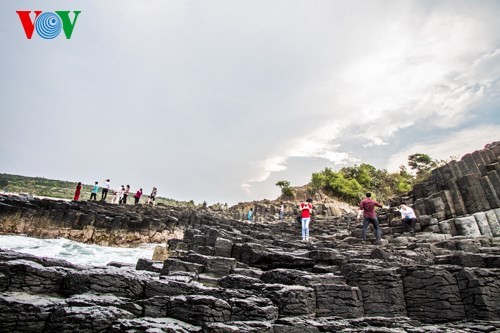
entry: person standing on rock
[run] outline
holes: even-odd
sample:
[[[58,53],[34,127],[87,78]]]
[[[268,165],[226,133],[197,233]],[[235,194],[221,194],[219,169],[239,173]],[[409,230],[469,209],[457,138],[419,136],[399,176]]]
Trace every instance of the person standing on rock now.
[[[106,200],[107,195],[110,188],[110,179],[106,179],[104,183],[104,187],[103,185],[102,190],[101,200],[104,201]]]
[[[125,192],[125,188],[124,185],[121,185],[121,189],[118,191],[118,195],[119,199],[118,203],[121,204],[123,203],[123,196]]]
[[[403,231],[405,232],[409,232],[414,233],[415,223],[416,225],[417,220],[416,216],[412,208],[408,206],[407,206],[405,202],[402,202],[399,208],[399,213],[400,211],[401,215],[403,226]]]
[[[97,194],[99,189],[98,182],[96,181],[92,191],[91,193],[90,200],[92,200],[92,198],[95,202]]]
[[[74,199],[72,200],[77,201],[79,200],[79,198],[81,191],[82,187],[82,183],[80,182],[78,182],[78,183],[75,190]]]
[[[119,204],[121,199],[121,189],[117,189],[119,190],[113,190],[113,196],[111,202],[113,204]]]
[[[253,208],[249,208],[251,209],[247,212],[247,219],[250,223],[252,221],[253,217]]]
[[[309,241],[309,225],[312,213],[313,206],[312,205],[312,200],[313,199],[309,198],[305,201],[307,202],[302,202],[300,205],[301,216],[302,232],[302,241]]]
[[[133,204],[137,205],[138,204],[141,197],[143,193],[143,191],[141,187],[140,190],[138,190],[134,196],[133,196],[135,200],[135,203]]]
[[[130,191],[130,185],[129,186],[128,184],[124,190],[122,199],[122,203],[125,204],[126,204],[126,202],[128,195]]]
[[[153,189],[148,199],[147,204],[150,204],[151,201],[154,206],[155,202],[155,198],[157,194],[157,188],[155,187],[153,187]]]
[[[371,192],[366,193],[366,198],[362,200],[359,207],[360,209],[358,213],[358,220],[361,216],[361,213],[363,213],[363,219],[362,240],[366,242],[366,234],[369,223],[374,226],[374,230],[377,243],[381,240],[381,232],[377,217],[375,211],[375,207],[379,207],[382,208],[383,206],[379,203],[371,199]]]
[[[284,220],[285,209],[283,203],[281,203],[279,214],[280,218],[280,221],[283,222]]]

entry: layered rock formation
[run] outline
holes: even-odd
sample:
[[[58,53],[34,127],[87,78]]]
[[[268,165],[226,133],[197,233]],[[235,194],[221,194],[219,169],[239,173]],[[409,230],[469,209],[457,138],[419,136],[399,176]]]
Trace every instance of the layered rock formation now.
[[[59,236],[101,244],[134,244],[146,241],[167,241],[168,260],[140,259],[135,268],[113,262],[107,267],[81,267],[62,261],[0,250],[0,332],[268,332],[272,333],[319,332],[500,332],[500,237],[496,232],[500,215],[491,189],[499,189],[492,182],[498,172],[498,144],[487,149],[497,155],[497,163],[490,159],[483,168],[475,164],[480,174],[463,174],[451,178],[443,176],[450,167],[446,166],[433,173],[433,178],[401,199],[413,204],[419,217],[415,234],[403,233],[400,218],[394,209],[379,210],[379,216],[383,232],[383,242],[376,245],[371,231],[367,243],[360,241],[361,224],[351,212],[336,217],[319,205],[311,225],[311,242],[301,242],[300,225],[292,221],[276,222],[273,212],[265,208],[260,223],[250,223],[208,210],[119,206],[91,203],[65,203],[47,200],[22,200],[14,198],[0,198],[0,224],[3,231],[24,233],[37,236]],[[463,186],[453,193],[453,185],[476,179],[487,187]]]
[[[168,208],[154,207],[142,205],[134,206],[122,206],[90,201],[76,202],[57,201],[46,199],[31,199],[0,195],[0,232],[22,234],[35,237],[46,238],[57,238],[61,237],[83,242],[101,245],[132,246],[150,242],[154,243],[165,242],[168,238],[182,237],[184,229],[192,220],[204,218],[202,210],[196,213],[193,209],[172,207]]]
[[[422,220],[435,219],[430,223],[424,222],[424,230],[454,235],[477,236],[482,235],[500,237],[500,228],[497,217],[500,206],[500,142],[494,142],[485,148],[463,156],[460,161],[453,161],[432,171],[431,177],[422,183],[416,185],[410,194],[402,199],[413,205],[417,214]]]
[[[391,235],[382,245],[364,244],[344,232],[354,221],[347,218],[332,222],[316,221],[311,230],[313,241],[309,243],[301,242],[299,224],[285,223],[266,223],[252,224],[224,218],[205,212],[187,222],[183,238],[168,240],[169,258],[163,262],[154,262],[146,258],[138,262],[135,268],[114,263],[112,267],[80,267],[58,260],[46,259],[5,251],[0,251],[0,331],[14,332],[330,332],[493,332],[500,329],[500,239],[491,237],[470,238],[422,232],[415,235]],[[449,250],[447,243],[462,244],[463,251]]]

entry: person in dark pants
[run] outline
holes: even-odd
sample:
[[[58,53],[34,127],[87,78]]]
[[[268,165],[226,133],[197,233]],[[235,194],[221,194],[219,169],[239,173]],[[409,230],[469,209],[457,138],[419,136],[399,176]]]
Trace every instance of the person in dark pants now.
[[[90,200],[96,200],[96,196],[98,192],[99,189],[98,182],[96,181],[92,191],[91,193]]]
[[[143,193],[143,191],[141,187],[140,190],[138,190],[134,196],[135,202],[134,204],[136,205],[138,204],[141,197]]]
[[[408,206],[403,202],[399,208],[401,215],[403,226],[403,231],[405,232],[409,232],[413,233],[417,219],[415,214],[412,208]]]
[[[110,180],[108,179],[106,179],[103,186],[102,191],[101,200],[105,201],[104,200],[106,199],[108,192],[110,188]]]
[[[147,203],[148,204],[152,203],[153,205],[155,204],[155,200],[157,193],[157,188],[155,187],[154,186],[150,196],[149,197]]]
[[[126,204],[126,202],[128,195],[130,191],[130,185],[127,185],[123,194],[123,197],[121,203]]]
[[[366,242],[366,236],[368,225],[371,224],[374,226],[374,231],[377,243],[381,240],[381,232],[377,217],[375,211],[375,207],[379,207],[382,208],[383,206],[379,203],[371,199],[371,193],[366,193],[366,198],[362,200],[359,207],[360,209],[358,213],[358,220],[363,212],[363,221],[362,240]]]

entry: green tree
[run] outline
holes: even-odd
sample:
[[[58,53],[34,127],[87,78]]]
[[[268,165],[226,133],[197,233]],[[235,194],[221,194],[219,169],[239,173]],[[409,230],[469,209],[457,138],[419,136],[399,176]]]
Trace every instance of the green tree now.
[[[285,187],[290,187],[290,183],[289,181],[281,180],[282,181],[278,181],[275,185],[280,187],[282,189]]]
[[[417,153],[408,156],[408,164],[412,170],[416,170],[417,174],[422,174],[427,173],[431,170],[437,166],[437,162],[428,155],[426,154],[421,153]]]
[[[356,205],[366,192],[371,192],[379,199],[383,201],[393,196],[405,193],[411,190],[413,183],[414,176],[407,172],[405,168],[398,173],[390,173],[384,169],[378,169],[370,164],[362,163],[364,164],[341,168],[338,172],[326,167],[323,171],[317,173],[313,173],[310,184],[311,188],[318,190],[320,189],[333,196]]]
[[[289,181],[281,180],[282,181],[278,181],[275,185],[280,187],[281,189],[281,197],[284,199],[293,199],[294,197],[294,193],[290,186],[290,182]]]

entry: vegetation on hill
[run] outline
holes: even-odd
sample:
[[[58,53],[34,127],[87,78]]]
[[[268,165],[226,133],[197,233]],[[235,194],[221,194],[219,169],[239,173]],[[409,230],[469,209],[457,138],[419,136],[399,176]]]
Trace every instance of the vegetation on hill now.
[[[390,173],[386,170],[381,170],[376,168],[371,165],[362,163],[364,164],[345,167],[338,171],[334,171],[327,167],[322,171],[317,173],[313,173],[310,186],[313,191],[318,190],[322,190],[327,193],[344,201],[354,204],[358,203],[362,198],[366,192],[372,192],[377,199],[383,201],[395,195],[399,195],[407,192],[411,190],[414,177],[404,169],[397,173]]]
[[[357,204],[364,196],[366,192],[372,192],[377,200],[384,201],[392,197],[409,192],[413,187],[417,183],[425,180],[433,169],[447,162],[443,160],[436,160],[425,154],[419,153],[408,156],[408,164],[413,173],[409,172],[405,166],[400,166],[399,172],[391,173],[384,169],[378,169],[371,165],[364,163],[357,165],[342,168],[337,171],[333,171],[330,167],[312,174],[311,181],[308,185],[309,192],[312,194],[318,191],[324,192],[331,196],[352,204]],[[282,199],[288,199],[294,196],[293,190],[290,186],[290,182],[282,180],[275,184],[282,189]]]
[[[63,199],[73,199],[77,182],[73,182],[49,179],[38,177],[30,177],[6,174],[0,174],[0,191],[25,194],[35,196],[39,196]],[[161,197],[157,197],[156,200],[157,204],[163,204],[173,206],[194,206],[195,204],[193,200],[189,201],[179,201],[172,199]],[[84,184],[81,191],[80,200],[87,200],[90,196],[93,186]],[[113,195],[112,191],[108,195],[108,201],[110,201]],[[129,202],[133,203],[133,198],[129,198]],[[148,194],[146,191],[144,198],[146,198]],[[100,198],[100,194],[98,194],[98,199]]]

